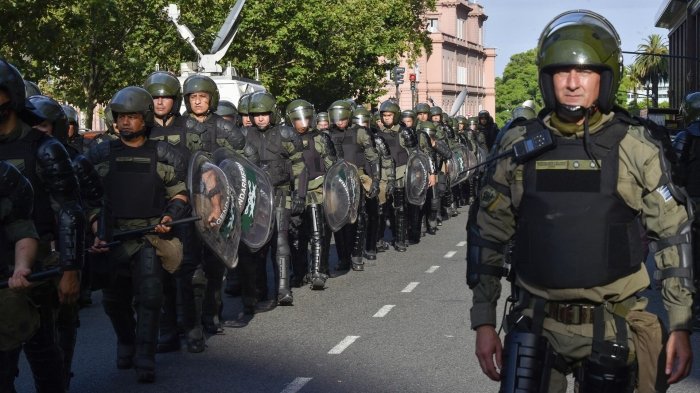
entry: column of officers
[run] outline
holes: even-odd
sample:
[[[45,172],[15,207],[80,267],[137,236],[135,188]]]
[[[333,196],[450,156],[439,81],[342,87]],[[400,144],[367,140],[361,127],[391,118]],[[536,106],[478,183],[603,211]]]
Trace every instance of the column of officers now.
[[[453,146],[462,145],[473,151],[489,148],[487,141],[495,139],[464,117],[451,118],[438,107],[422,104],[404,111],[393,101],[382,102],[375,114],[349,100],[334,101],[326,112],[318,112],[310,102],[298,98],[282,109],[268,91],[245,94],[237,104],[219,99],[218,87],[209,76],[191,75],[183,84],[170,72],[151,73],[142,86],[128,86],[115,93],[105,111],[108,131],[88,141],[78,133],[77,111],[46,96],[11,64],[0,60],[0,188],[2,229],[0,279],[8,279],[10,290],[0,290],[0,392],[13,392],[20,351],[25,351],[38,392],[64,392],[70,387],[72,356],[77,335],[79,305],[90,305],[90,291],[102,289],[102,304],[116,334],[116,368],[135,369],[138,383],[155,381],[156,353],[178,351],[184,345],[191,354],[206,350],[206,338],[223,332],[225,327],[245,327],[246,317],[223,322],[222,293],[241,297],[245,316],[295,304],[292,289],[307,285],[314,290],[323,290],[332,276],[365,270],[365,264],[392,247],[401,254],[427,234],[435,235],[441,222],[457,215],[459,207],[469,204],[476,192],[468,184],[452,185],[446,173]],[[229,270],[195,234],[194,223],[172,226],[168,223],[193,215],[186,180],[190,155],[202,151],[211,155],[220,148],[243,156],[269,174],[274,190],[273,235],[268,243],[255,251],[240,243],[237,268]],[[332,233],[325,217],[323,183],[328,169],[341,158],[357,167],[362,187],[357,220]],[[424,206],[411,205],[406,198],[407,159],[418,151],[429,156],[428,193]],[[112,234],[151,226],[152,231],[113,242]],[[58,277],[30,283],[30,273],[53,268]],[[335,237],[337,265],[329,267],[331,235]],[[268,253],[273,261],[274,286],[268,289]]]

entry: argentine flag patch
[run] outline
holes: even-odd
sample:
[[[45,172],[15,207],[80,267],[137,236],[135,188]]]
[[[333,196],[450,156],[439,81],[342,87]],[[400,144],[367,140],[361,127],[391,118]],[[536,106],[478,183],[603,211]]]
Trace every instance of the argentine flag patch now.
[[[666,203],[670,201],[672,198],[671,192],[670,191],[666,185],[664,185],[656,189],[656,193],[657,191],[662,197]]]

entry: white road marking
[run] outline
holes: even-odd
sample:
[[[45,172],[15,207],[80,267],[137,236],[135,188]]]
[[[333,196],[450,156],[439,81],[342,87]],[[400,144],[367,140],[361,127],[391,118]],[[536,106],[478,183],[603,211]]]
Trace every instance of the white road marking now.
[[[468,243],[465,241],[461,241],[455,246],[459,247],[463,247]]]
[[[338,344],[327,353],[329,354],[340,354],[355,341],[361,336],[348,336],[345,338]]]
[[[405,293],[409,293],[411,292],[418,286],[419,282],[411,282],[400,292]]]
[[[376,318],[381,318],[386,316],[395,306],[396,305],[385,305],[376,313],[372,316]]]
[[[425,273],[433,273],[441,266],[432,266],[427,270],[426,269]]]
[[[285,389],[280,393],[296,393],[302,389],[304,385],[306,385],[310,380],[311,382],[312,378],[306,377],[298,377],[285,387]]]
[[[456,251],[451,251],[447,252],[444,256],[444,258],[449,258],[453,257],[456,253]]]

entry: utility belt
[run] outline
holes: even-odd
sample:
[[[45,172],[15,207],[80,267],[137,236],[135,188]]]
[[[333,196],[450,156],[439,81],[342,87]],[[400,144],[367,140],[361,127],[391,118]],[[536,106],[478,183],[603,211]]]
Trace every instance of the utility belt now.
[[[594,309],[600,305],[590,303],[556,302],[548,301],[544,305],[545,316],[563,324],[571,325],[592,324],[594,321]],[[625,318],[630,309],[636,302],[636,298],[630,298],[618,303],[610,303],[606,306],[612,313],[621,317]],[[531,301],[531,307],[535,303]]]

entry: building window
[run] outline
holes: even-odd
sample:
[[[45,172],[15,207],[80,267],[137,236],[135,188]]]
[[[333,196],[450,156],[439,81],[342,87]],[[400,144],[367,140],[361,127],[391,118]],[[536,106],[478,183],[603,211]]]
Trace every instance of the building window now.
[[[465,20],[463,19],[458,18],[457,20],[456,33],[456,37],[459,39],[464,39],[465,25]]]
[[[432,33],[438,32],[438,19],[434,18],[436,19],[428,19],[427,28],[428,31]]]
[[[467,71],[466,67],[458,66],[457,69],[457,83],[463,85],[467,84]]]

